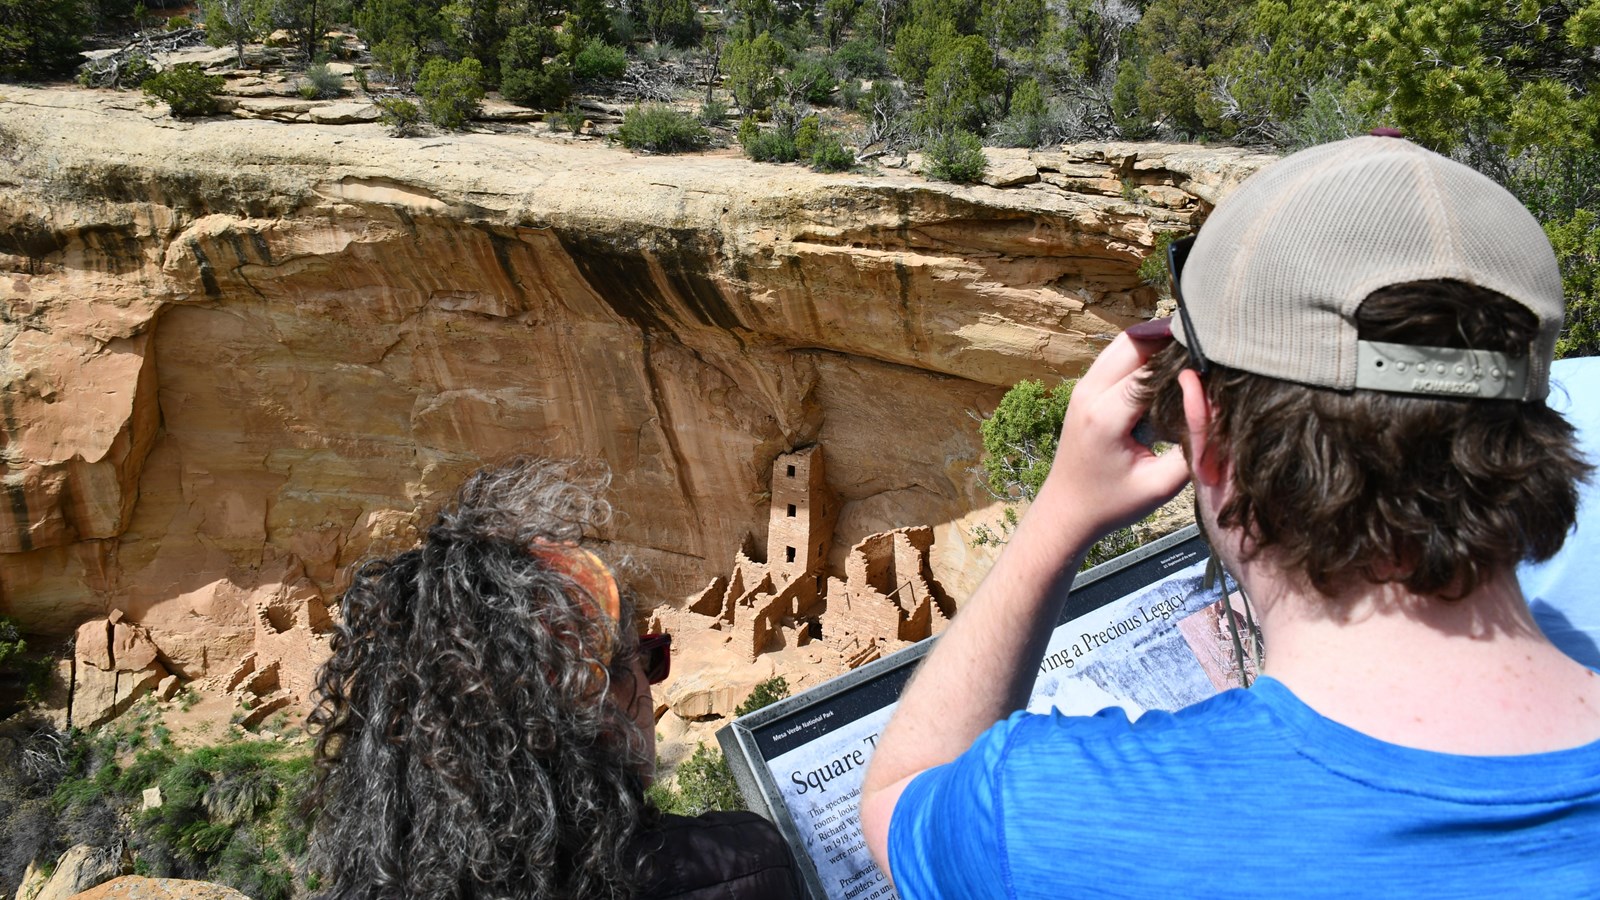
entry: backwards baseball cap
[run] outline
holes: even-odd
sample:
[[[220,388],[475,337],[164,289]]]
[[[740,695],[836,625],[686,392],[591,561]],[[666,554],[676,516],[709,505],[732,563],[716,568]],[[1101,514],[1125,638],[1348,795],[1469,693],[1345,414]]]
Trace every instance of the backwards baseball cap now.
[[[1193,351],[1186,327],[1191,327],[1205,358],[1233,368],[1312,386],[1445,396],[1539,400],[1547,394],[1549,365],[1563,318],[1562,282],[1555,254],[1539,223],[1510,192],[1475,170],[1396,137],[1366,135],[1297,152],[1255,173],[1220,203],[1194,239],[1177,284],[1186,320],[1172,322],[1173,336]],[[1538,318],[1539,330],[1526,355],[1362,341],[1357,338],[1356,309],[1373,292],[1392,285],[1429,280],[1453,280],[1495,291],[1525,306]]]

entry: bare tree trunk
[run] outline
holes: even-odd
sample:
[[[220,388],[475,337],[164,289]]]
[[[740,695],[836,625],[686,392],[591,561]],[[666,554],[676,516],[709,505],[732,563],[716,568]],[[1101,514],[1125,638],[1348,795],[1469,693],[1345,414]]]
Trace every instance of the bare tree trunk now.
[[[706,95],[705,104],[708,108],[713,103],[713,90],[719,70],[722,47],[722,41],[717,38],[711,38],[712,46],[708,52],[709,60],[709,66],[706,77]]]

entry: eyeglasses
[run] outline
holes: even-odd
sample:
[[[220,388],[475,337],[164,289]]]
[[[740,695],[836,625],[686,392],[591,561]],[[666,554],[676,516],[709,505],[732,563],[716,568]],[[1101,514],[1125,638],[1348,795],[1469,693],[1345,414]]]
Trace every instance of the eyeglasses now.
[[[670,675],[671,649],[672,638],[670,634],[663,633],[643,636],[639,640],[639,650],[645,675],[651,684],[656,684],[665,680]]]
[[[1202,376],[1208,374],[1209,366],[1200,346],[1199,340],[1183,299],[1180,287],[1181,273],[1194,243],[1196,236],[1189,236],[1182,239],[1173,241],[1168,245],[1167,260],[1170,277],[1170,288],[1177,305],[1177,310],[1182,321],[1185,337],[1184,343],[1189,355],[1191,366]]]

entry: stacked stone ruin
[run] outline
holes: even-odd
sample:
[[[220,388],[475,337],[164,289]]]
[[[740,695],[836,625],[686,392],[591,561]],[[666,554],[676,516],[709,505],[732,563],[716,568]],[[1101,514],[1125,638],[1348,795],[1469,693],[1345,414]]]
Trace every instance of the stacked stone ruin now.
[[[118,610],[84,623],[76,630],[73,657],[64,663],[58,677],[67,688],[66,717],[59,724],[88,728],[113,720],[146,694],[160,701],[171,700],[188,681],[199,681],[207,689],[226,692],[242,712],[239,725],[253,730],[274,713],[297,704],[303,707],[312,693],[316,668],[329,654],[329,639],[333,623],[327,608],[314,593],[291,589],[256,604],[252,648],[219,680],[177,667],[155,642],[149,630]]]
[[[954,602],[934,578],[929,557],[935,534],[929,526],[913,526],[871,535],[854,545],[847,556],[844,578],[830,576],[825,569],[840,504],[827,485],[822,448],[814,444],[777,456],[772,467],[769,522],[764,560],[752,538],[736,554],[731,574],[717,577],[688,603],[689,610],[711,620],[708,627],[729,632],[734,646],[751,662],[764,652],[820,641],[853,668],[942,631],[956,610]]]

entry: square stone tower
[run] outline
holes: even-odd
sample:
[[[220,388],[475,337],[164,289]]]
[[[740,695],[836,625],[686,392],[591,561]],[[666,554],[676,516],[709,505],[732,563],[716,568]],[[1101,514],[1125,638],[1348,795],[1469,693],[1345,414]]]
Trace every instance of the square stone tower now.
[[[826,482],[822,449],[818,444],[779,455],[773,463],[771,486],[771,509],[768,534],[767,565],[775,583],[780,586],[801,577],[817,577],[824,573],[837,507]]]

